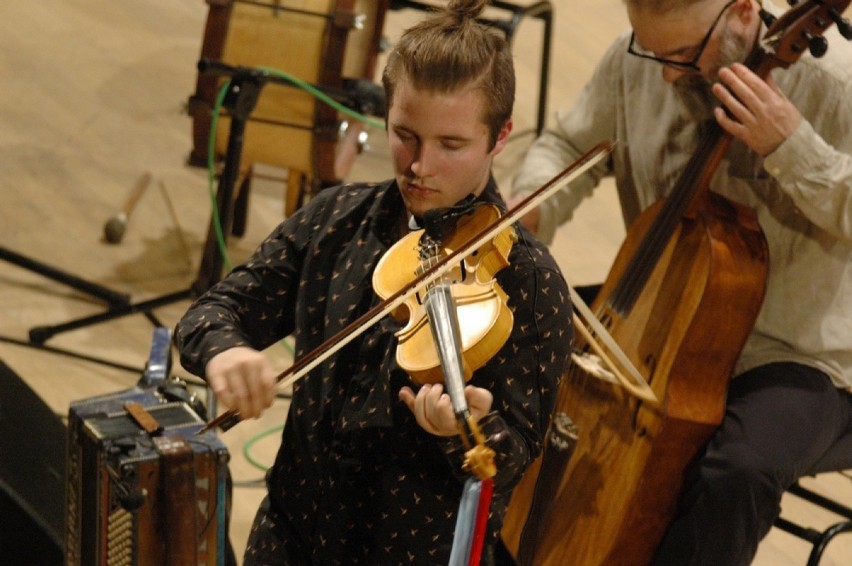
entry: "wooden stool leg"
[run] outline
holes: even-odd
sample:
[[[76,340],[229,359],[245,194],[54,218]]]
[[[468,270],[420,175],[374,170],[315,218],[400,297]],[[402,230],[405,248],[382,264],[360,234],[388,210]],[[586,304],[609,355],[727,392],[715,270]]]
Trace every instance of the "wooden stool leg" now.
[[[286,193],[284,196],[284,204],[285,202],[284,212],[285,218],[290,216],[301,206],[304,196],[304,188],[306,181],[304,173],[291,169],[288,174],[286,188]]]

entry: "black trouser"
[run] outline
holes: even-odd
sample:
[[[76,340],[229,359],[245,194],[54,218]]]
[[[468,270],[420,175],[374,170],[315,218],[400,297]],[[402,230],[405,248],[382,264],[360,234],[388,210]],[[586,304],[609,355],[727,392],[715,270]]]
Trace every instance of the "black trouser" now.
[[[835,441],[852,430],[852,395],[833,386],[828,376],[814,368],[793,363],[775,363],[757,368],[733,379],[729,392],[725,417],[702,458],[687,472],[678,514],[669,527],[654,562],[658,566],[717,565],[734,566],[751,564],[760,541],[769,531],[780,512],[780,502],[783,494],[792,483],[807,473]]]

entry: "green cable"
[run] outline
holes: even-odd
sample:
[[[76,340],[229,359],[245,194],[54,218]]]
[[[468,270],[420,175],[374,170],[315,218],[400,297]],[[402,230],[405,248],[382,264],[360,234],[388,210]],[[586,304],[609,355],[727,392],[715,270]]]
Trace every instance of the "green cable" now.
[[[254,444],[268,436],[283,430],[284,426],[282,425],[277,425],[259,433],[247,441],[246,442],[243,447],[243,455],[249,463],[262,471],[267,471],[270,466],[265,465],[257,460],[251,455],[250,451]]]
[[[384,130],[385,126],[384,121],[374,119],[356,112],[348,108],[334,100],[308,83],[290,74],[280,70],[268,67],[259,66],[258,69],[270,75],[279,77],[310,93],[316,98],[342,113],[354,118],[368,125]]]
[[[208,190],[211,203],[211,209],[212,223],[215,229],[218,246],[226,267],[230,271],[233,267],[229,257],[220,220],[216,195],[215,184],[215,173],[214,160],[216,131],[218,123],[218,119],[225,96],[231,84],[230,78],[221,87],[216,97],[211,117],[210,129],[208,139],[207,167],[208,169]]]
[[[216,234],[217,243],[227,269],[231,270],[233,266],[229,258],[219,215],[215,187],[215,175],[214,160],[216,132],[219,116],[223,102],[232,82],[230,79],[224,82],[217,95],[212,112],[208,143],[207,165],[208,169],[208,189],[210,197],[212,213],[212,220]],[[316,98],[342,113],[354,118],[368,125],[384,130],[385,126],[384,121],[374,119],[354,111],[335,101],[308,83],[286,72],[273,68],[260,66],[256,68],[268,75],[279,77],[308,92]]]

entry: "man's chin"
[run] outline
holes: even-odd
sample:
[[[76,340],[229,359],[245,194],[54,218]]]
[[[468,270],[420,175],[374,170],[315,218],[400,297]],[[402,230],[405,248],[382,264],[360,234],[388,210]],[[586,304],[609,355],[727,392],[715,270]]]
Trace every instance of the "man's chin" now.
[[[415,215],[420,216],[424,213],[439,206],[436,198],[438,194],[434,192],[410,187],[405,187],[402,191],[403,200],[408,211]]]
[[[705,77],[697,75],[685,75],[677,79],[673,84],[678,97],[691,116],[698,121],[702,121],[712,118],[714,109],[718,104],[718,100],[712,92],[711,88],[711,84]]]

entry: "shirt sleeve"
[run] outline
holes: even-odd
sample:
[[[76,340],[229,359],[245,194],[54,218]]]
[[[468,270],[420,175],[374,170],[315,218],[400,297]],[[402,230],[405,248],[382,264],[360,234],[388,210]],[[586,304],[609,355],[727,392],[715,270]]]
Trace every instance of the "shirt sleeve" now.
[[[775,178],[786,193],[791,196],[798,210],[814,224],[842,240],[852,241],[852,154],[842,152],[828,143],[816,133],[810,123],[803,120],[791,136],[774,152],[766,158],[764,165],[767,172]],[[852,118],[845,127],[852,137]],[[852,106],[845,113],[852,117]],[[852,138],[846,143],[852,147]],[[852,90],[848,95],[852,101]]]
[[[556,114],[555,126],[546,129],[532,145],[513,181],[512,195],[526,195],[533,192],[568,167],[581,156],[602,141],[615,141],[616,131],[616,77],[620,76],[619,63],[622,52],[626,48],[623,39],[613,45],[598,65],[592,78],[584,87],[577,100],[569,110],[559,110]],[[551,243],[557,227],[571,218],[574,211],[583,199],[590,195],[600,181],[609,171],[609,165],[605,162],[598,165],[555,195],[541,203],[538,238],[547,244]]]
[[[250,259],[232,270],[227,276],[194,301],[175,328],[174,338],[184,369],[204,378],[206,363],[219,352],[238,346],[247,346],[261,351],[291,333],[294,327],[295,305],[299,282],[299,254],[309,240],[308,217],[298,210],[295,215],[282,224],[263,241]],[[269,308],[270,303],[277,305],[275,311]]]
[[[825,56],[817,59],[806,55],[790,69],[775,71],[774,77],[785,93],[802,114],[803,119],[792,135],[764,160],[764,168],[778,183],[780,187],[792,200],[796,210],[813,224],[842,241],[852,241],[852,48],[833,28],[829,30],[831,47]]]

